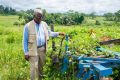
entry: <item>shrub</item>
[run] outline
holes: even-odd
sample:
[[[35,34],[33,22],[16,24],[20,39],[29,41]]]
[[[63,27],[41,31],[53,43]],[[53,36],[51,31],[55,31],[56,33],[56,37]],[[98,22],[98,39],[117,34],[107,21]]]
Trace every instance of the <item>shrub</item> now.
[[[11,35],[7,37],[6,40],[7,43],[14,43],[15,41],[15,40],[14,36]]]
[[[16,26],[21,24],[18,22],[14,22],[13,25],[17,25]]]
[[[100,25],[100,23],[97,19],[95,25]]]

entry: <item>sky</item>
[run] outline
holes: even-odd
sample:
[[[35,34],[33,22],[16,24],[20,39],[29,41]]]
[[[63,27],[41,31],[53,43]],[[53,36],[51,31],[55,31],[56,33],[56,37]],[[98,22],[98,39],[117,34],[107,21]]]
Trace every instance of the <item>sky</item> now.
[[[117,11],[120,10],[120,0],[0,0],[0,4],[2,4],[2,5],[11,7],[17,10],[21,10],[34,9],[40,7],[43,9],[46,9],[47,12],[61,12],[61,13],[65,12],[69,10],[72,10],[77,11],[81,13],[90,13],[95,12],[97,14],[102,14],[110,12],[112,12],[112,13]]]

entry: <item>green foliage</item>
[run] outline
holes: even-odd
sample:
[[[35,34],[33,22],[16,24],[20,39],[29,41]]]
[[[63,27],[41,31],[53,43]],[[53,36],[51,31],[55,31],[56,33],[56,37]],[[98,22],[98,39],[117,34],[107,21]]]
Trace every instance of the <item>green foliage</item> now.
[[[115,20],[116,22],[120,22],[120,10],[116,12],[115,15]]]
[[[95,25],[100,25],[100,23],[97,19]]]
[[[95,18],[99,17],[103,17],[102,16],[99,15],[99,16],[95,14],[95,12],[92,13],[87,15],[87,14],[76,12],[71,10],[65,13],[47,13],[46,10],[43,10],[43,21],[47,22],[49,24],[54,24],[65,25],[70,26],[71,25],[75,25],[84,24],[85,19],[89,19],[90,18],[94,20],[95,20]],[[26,23],[33,19],[33,10],[29,9],[31,10],[24,11],[20,11],[18,12],[19,20],[24,20],[24,23]],[[104,14],[103,18],[104,17],[106,21],[112,21],[119,22],[120,16],[119,15],[120,11],[118,11],[114,13],[106,13]],[[97,25],[99,25],[102,23],[98,23],[101,21],[95,21],[96,26]]]
[[[81,14],[77,12],[70,11],[66,13],[47,13],[44,9],[43,12],[44,13],[43,16],[43,20],[49,24],[53,24],[66,25],[74,25],[77,24],[75,25],[79,24],[83,24],[82,23],[84,20],[84,16]],[[29,10],[25,11],[20,11],[18,15],[19,16],[19,20],[24,19],[25,23],[26,23],[33,19],[33,10]]]
[[[110,76],[114,77],[114,80],[120,80],[120,73],[119,75],[120,71],[120,66],[113,69],[114,74]]]
[[[88,15],[93,19],[96,17],[95,12],[93,12]]]
[[[16,21],[16,22],[13,23],[13,25],[17,25],[15,26],[20,25],[20,23]]]
[[[108,13],[104,14],[104,17],[107,19],[105,20],[111,21],[120,22],[120,10],[116,11],[118,12],[112,13]]]
[[[24,11],[20,11],[19,14],[18,14],[19,18],[18,19],[19,21],[23,19],[24,20],[24,24],[30,21],[33,19],[33,15],[32,15],[32,12],[29,12],[30,10],[28,12],[26,11],[26,12]],[[28,13],[29,12],[29,13]]]
[[[6,39],[6,42],[9,43],[14,43],[15,41],[14,36],[13,35],[9,35]]]
[[[5,7],[2,5],[0,5],[0,14],[5,15],[15,15],[17,13],[15,9],[13,9],[10,7]]]
[[[115,16],[114,15],[113,13],[105,13],[104,16],[106,19],[106,20],[110,21],[114,21]]]

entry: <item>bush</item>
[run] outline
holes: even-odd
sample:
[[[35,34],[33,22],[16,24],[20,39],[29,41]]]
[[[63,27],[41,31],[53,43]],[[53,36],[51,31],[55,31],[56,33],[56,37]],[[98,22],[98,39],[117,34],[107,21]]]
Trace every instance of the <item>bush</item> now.
[[[100,25],[100,23],[97,19],[95,25]]]
[[[23,21],[19,24],[24,25],[25,25],[25,22]]]
[[[15,40],[14,36],[11,35],[7,37],[6,40],[7,43],[14,43],[15,41]]]
[[[21,24],[18,22],[15,22],[12,24],[17,26]]]

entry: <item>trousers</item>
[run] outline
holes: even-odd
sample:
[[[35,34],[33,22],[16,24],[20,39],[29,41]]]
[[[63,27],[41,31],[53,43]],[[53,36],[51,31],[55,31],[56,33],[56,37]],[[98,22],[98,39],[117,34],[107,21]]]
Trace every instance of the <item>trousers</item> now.
[[[38,55],[36,56],[30,56],[29,60],[30,64],[30,79],[33,80],[42,80],[43,71],[43,67],[45,63],[45,58],[46,54],[45,47],[40,47],[42,48],[37,48]]]

